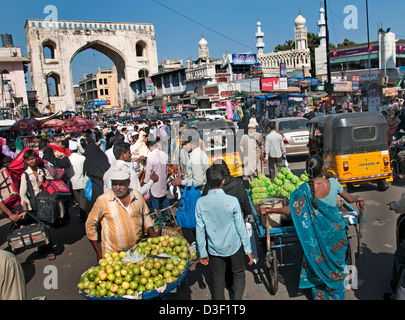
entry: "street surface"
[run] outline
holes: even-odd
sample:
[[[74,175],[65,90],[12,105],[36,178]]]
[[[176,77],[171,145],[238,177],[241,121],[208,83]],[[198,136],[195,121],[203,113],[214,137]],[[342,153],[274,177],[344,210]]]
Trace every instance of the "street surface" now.
[[[95,253],[86,236],[84,224],[79,222],[78,207],[71,208],[70,214],[71,220],[65,225],[57,229],[52,229],[51,233],[55,247],[56,260],[52,261],[39,257],[34,248],[16,255],[25,270],[28,298],[43,297],[47,300],[83,300],[76,287],[82,273],[97,262]],[[363,233],[363,254],[357,259],[358,279],[358,288],[354,290],[347,290],[346,300],[381,300],[384,293],[390,290],[390,284],[395,248],[395,226],[397,215],[388,209],[387,203],[399,199],[404,190],[405,180],[400,180],[384,192],[379,192],[374,184],[368,184],[358,187],[353,193],[366,198],[365,214],[366,220]],[[296,247],[283,251],[283,260],[296,264],[279,269],[280,276],[279,289],[275,295],[270,294],[268,284],[269,280],[264,261],[265,247],[259,247],[259,262],[252,266],[247,266],[246,275],[246,286],[244,296],[244,300],[308,300],[307,296],[298,289],[298,280],[301,255],[300,248]],[[186,278],[176,292],[167,297],[168,300],[211,300],[212,279],[209,268],[198,263],[192,265]],[[0,219],[0,249],[7,249],[6,238],[9,231],[9,221],[3,215]],[[296,174],[301,174],[304,170],[306,157],[289,157],[290,169]],[[57,282],[49,279],[57,273]]]

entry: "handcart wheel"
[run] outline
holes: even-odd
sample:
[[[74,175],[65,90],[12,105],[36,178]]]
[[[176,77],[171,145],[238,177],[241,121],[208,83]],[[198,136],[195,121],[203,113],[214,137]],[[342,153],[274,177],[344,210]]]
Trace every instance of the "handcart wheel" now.
[[[278,265],[276,253],[275,249],[272,249],[271,251],[267,253],[266,260],[266,264],[269,276],[270,282],[269,280],[270,294],[275,295],[278,290]]]

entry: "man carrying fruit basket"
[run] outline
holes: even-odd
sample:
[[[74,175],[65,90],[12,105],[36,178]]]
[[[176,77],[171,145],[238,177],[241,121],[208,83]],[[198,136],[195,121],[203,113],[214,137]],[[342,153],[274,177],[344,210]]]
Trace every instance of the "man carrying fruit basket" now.
[[[100,260],[106,252],[122,251],[130,248],[134,246],[143,238],[144,230],[148,232],[149,236],[154,237],[158,236],[153,227],[154,223],[152,219],[149,215],[149,209],[142,195],[137,191],[129,188],[130,180],[130,172],[126,166],[115,166],[110,174],[112,186],[112,189],[99,196],[88,217],[86,223],[86,233],[97,255],[97,260]],[[98,240],[98,234],[97,230],[100,223],[101,225],[101,249]]]

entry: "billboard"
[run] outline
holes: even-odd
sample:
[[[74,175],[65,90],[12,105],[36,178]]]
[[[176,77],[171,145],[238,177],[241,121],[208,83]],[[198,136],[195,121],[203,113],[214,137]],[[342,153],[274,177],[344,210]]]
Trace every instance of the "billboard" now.
[[[262,78],[261,81],[261,87],[263,91],[268,91],[283,90],[287,90],[288,87],[287,82],[287,78]]]
[[[257,64],[257,58],[256,54],[232,54],[232,64],[237,65],[252,65]]]

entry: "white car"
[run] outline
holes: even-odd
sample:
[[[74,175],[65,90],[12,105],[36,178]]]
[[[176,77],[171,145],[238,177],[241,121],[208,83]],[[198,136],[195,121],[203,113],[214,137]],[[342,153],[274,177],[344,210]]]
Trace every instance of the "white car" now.
[[[212,120],[225,119],[225,118],[220,112],[220,111],[214,108],[213,109],[205,108],[203,109],[196,109],[195,111],[197,115],[197,117],[203,117]]]
[[[308,124],[309,120],[305,118],[301,117],[287,117],[285,118],[279,118],[270,120],[265,126],[263,130],[263,138],[265,138],[270,131],[269,126],[271,122],[276,122],[276,131],[282,135],[286,150],[286,156],[308,155],[308,150],[309,132],[307,124]]]

